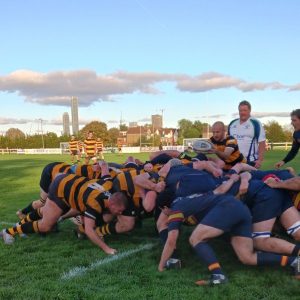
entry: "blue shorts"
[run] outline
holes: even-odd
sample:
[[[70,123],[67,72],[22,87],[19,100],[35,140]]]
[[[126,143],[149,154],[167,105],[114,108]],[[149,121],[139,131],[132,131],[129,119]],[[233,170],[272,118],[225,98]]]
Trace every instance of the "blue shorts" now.
[[[278,189],[273,189],[265,185],[250,199],[247,199],[246,202],[250,210],[253,217],[253,223],[256,223],[272,219],[280,216],[282,213],[293,205],[291,198],[286,192]]]
[[[200,214],[196,217],[201,219],[199,223],[205,225],[216,228],[229,233],[234,236],[239,236],[251,238],[252,236],[252,220],[250,212],[248,208],[243,203],[229,195],[224,195],[215,206],[208,211],[202,214],[202,219]]]

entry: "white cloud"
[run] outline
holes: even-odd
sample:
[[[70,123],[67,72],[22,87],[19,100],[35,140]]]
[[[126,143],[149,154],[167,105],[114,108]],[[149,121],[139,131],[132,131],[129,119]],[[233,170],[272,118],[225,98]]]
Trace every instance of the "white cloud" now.
[[[273,117],[290,117],[290,112],[251,112],[251,116],[255,117],[256,118]],[[232,117],[236,118],[240,115],[238,113],[234,113],[233,112]]]
[[[1,125],[16,124],[26,124],[32,122],[33,120],[28,119],[24,119],[8,118],[0,117],[0,123]]]
[[[185,92],[199,93],[211,90],[229,88],[234,88],[244,92],[259,90],[274,89],[287,89],[290,91],[296,91],[300,90],[300,84],[292,86],[288,86],[278,82],[246,82],[245,80],[231,76],[213,72],[204,73],[193,77],[185,74],[172,74],[152,72],[143,72],[137,73],[120,71],[110,74],[98,74],[92,70],[59,71],[46,73],[41,73],[29,70],[17,70],[7,75],[0,76],[0,91],[10,93],[17,93],[26,100],[24,101],[45,105],[69,106],[71,96],[75,96],[79,98],[79,106],[86,107],[91,105],[95,102],[108,101],[114,101],[119,96],[125,94],[141,93],[154,95],[163,93],[155,85],[161,82],[173,82],[178,90]]]

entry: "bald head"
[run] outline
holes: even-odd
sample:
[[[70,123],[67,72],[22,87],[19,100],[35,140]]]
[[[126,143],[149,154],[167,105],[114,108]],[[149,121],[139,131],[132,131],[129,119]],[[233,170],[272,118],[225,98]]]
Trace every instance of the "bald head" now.
[[[219,120],[212,125],[212,129],[213,137],[216,141],[222,141],[225,137],[225,124]]]

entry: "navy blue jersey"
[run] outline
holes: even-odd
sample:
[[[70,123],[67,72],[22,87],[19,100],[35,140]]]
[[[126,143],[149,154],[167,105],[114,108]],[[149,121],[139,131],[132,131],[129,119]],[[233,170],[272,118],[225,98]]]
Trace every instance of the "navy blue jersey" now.
[[[284,180],[294,177],[293,176],[288,170],[268,170],[264,171],[258,170],[254,170],[256,171],[251,171],[252,179],[261,180],[266,176],[272,174],[276,175],[279,179]]]
[[[170,230],[179,228],[184,219],[192,215],[196,215],[200,212],[205,210],[213,206],[218,200],[218,196],[212,193],[208,193],[203,195],[201,194],[196,194],[184,197],[179,197],[175,199],[171,205],[172,214],[168,217],[168,229]]]

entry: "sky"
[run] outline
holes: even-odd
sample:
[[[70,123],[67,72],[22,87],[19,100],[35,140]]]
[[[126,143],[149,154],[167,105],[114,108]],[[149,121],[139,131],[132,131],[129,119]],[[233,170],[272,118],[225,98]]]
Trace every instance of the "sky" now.
[[[299,108],[300,86],[300,33],[300,0],[247,0],[243,1],[219,0],[164,0],[76,0],[46,0],[8,1],[0,0],[0,104],[0,135],[10,128],[18,128],[30,135],[40,131],[62,133],[62,114],[67,111],[71,116],[70,105],[71,96],[78,96],[80,128],[94,120],[107,123],[108,128],[116,127],[121,123],[136,122],[140,125],[151,122],[151,114],[163,114],[164,127],[177,127],[179,119],[212,123],[219,120],[226,124],[237,117],[238,103],[246,99],[252,104],[252,115],[257,117],[264,123],[274,120],[283,125],[290,124],[290,111]]]

